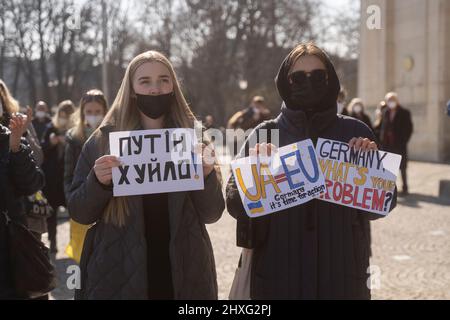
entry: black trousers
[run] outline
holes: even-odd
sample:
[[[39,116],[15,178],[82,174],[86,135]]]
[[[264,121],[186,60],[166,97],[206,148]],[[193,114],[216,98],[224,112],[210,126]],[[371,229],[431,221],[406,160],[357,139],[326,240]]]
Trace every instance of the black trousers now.
[[[402,191],[404,192],[408,192],[407,174],[407,169],[406,166],[400,169],[401,173],[402,181],[403,185]]]
[[[400,169],[402,180],[403,185],[401,186],[403,187],[402,190],[404,192],[408,192],[407,172],[408,156],[406,152],[407,151],[402,150],[402,152],[398,152],[402,155],[402,160],[401,162]]]
[[[53,207],[53,211],[52,214],[47,220],[48,236],[51,246],[55,246],[56,248],[56,243],[57,223],[57,215],[58,207]]]

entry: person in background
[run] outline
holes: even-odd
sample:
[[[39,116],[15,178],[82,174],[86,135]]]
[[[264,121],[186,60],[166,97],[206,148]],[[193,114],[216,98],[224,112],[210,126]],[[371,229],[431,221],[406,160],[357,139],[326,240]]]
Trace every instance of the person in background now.
[[[401,194],[405,196],[408,194],[407,171],[408,154],[407,153],[407,145],[413,133],[413,125],[410,112],[400,105],[397,93],[391,92],[386,95],[385,99],[387,106],[386,112],[384,112],[380,134],[381,140],[384,150],[390,152],[402,155],[402,159],[400,167],[403,185]]]
[[[28,196],[33,194],[42,188],[45,182],[43,173],[36,163],[31,150],[26,140],[23,136],[27,129],[27,117],[18,113],[19,108],[17,102],[11,96],[3,81],[0,80],[0,117],[3,121],[0,121],[0,228],[0,299],[27,299],[28,297],[19,296],[14,286],[9,253],[8,234],[6,224],[8,218],[26,226],[27,224],[24,205],[24,196]],[[3,125],[6,116],[9,118],[7,126]],[[6,115],[5,110],[10,113]]]
[[[40,101],[36,103],[35,108],[35,116],[33,120],[32,121],[33,126],[36,132],[37,136],[40,142],[42,140],[44,133],[47,128],[48,124],[51,122],[51,118],[49,113],[49,109],[47,105],[44,101]]]
[[[245,131],[254,128],[264,121],[270,119],[271,115],[270,110],[266,107],[264,98],[261,96],[254,96],[249,107],[234,114],[230,119],[228,123],[228,128],[233,129],[242,129]]]
[[[344,115],[348,115],[348,112],[346,106],[347,90],[346,92],[345,88],[341,88],[341,89],[339,92],[337,99],[337,113],[340,114]]]
[[[64,160],[64,189],[66,200],[69,198],[69,192],[73,179],[73,175],[81,152],[85,142],[98,127],[101,123],[108,110],[107,101],[102,91],[94,89],[85,93],[81,99],[79,107],[72,117],[73,128],[69,129],[66,135],[66,140]],[[84,239],[88,226],[79,224],[71,219],[70,224],[70,242],[66,250],[69,257],[79,263]]]
[[[43,159],[43,154],[37,134],[33,126],[32,121],[32,117],[33,113],[32,109],[28,106],[25,108],[20,108],[19,104],[11,95],[4,82],[0,79],[0,94],[1,98],[0,111],[0,121],[3,125],[7,127],[12,116],[20,111],[22,115],[26,115],[26,129],[23,136],[26,138],[33,152],[33,156],[38,166],[41,166]]]
[[[56,233],[57,214],[59,206],[65,206],[64,183],[64,162],[65,140],[65,135],[67,131],[71,126],[70,118],[75,110],[74,104],[69,99],[60,103],[53,119],[48,125],[43,137],[41,144],[44,152],[44,161],[42,167],[46,177],[46,185],[43,191],[53,209],[53,215],[47,220],[49,241],[50,241],[50,250],[53,254],[57,252]]]
[[[369,116],[365,113],[363,101],[362,100],[358,98],[354,98],[347,107],[349,112],[349,116],[350,116],[359,120],[363,122],[373,131],[373,129],[371,121]]]
[[[32,122],[33,118],[33,110],[28,106],[21,109],[21,113],[27,116],[27,130],[24,135],[30,145],[33,152],[33,156],[35,159],[38,166],[41,167],[44,159],[42,158],[44,157],[42,148],[40,144],[40,140],[34,127]]]
[[[204,126],[206,130],[212,128],[216,128],[216,126],[214,118],[212,115],[208,115],[205,117],[205,121]]]
[[[450,117],[450,99],[447,103],[447,107],[446,112],[449,117]]]
[[[385,101],[383,100],[382,100],[377,107],[376,111],[375,112],[375,120],[373,128],[374,133],[377,139],[377,141],[381,141],[381,136],[380,138],[382,122],[384,113],[386,110],[387,106]]]

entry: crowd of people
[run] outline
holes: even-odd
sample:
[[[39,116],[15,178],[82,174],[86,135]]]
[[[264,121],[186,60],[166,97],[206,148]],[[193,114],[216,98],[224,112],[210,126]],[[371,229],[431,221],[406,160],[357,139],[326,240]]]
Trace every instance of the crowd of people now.
[[[81,264],[81,287],[76,294],[76,299],[217,299],[218,291],[213,249],[205,226],[219,220],[226,206],[230,215],[237,219],[237,245],[253,252],[250,297],[256,299],[370,299],[370,292],[367,283],[370,249],[370,221],[380,217],[360,210],[315,200],[286,210],[281,214],[251,220],[245,213],[233,176],[227,181],[225,196],[222,191],[222,177],[215,161],[203,161],[204,189],[196,191],[113,197],[112,169],[120,165],[119,159],[109,153],[109,132],[169,128],[193,128],[196,118],[186,101],[171,62],[160,52],[149,51],[136,56],[129,64],[114,101],[110,107],[101,91],[92,89],[84,94],[78,106],[68,100],[60,103],[52,116],[46,103],[42,101],[22,112],[4,82],[0,82],[1,111],[0,142],[1,204],[0,229],[0,298],[28,298],[17,295],[11,275],[8,234],[5,230],[6,220],[13,219],[19,221],[39,239],[48,230],[51,253],[57,252],[56,231],[58,209],[62,206],[67,208],[71,219],[72,237],[80,237],[84,243],[83,248],[75,248],[72,258]],[[251,135],[257,135],[260,129],[280,130],[280,147],[308,138],[316,142],[320,136],[347,142],[356,149],[375,150],[379,148],[405,156],[402,163],[403,193],[408,191],[406,179],[407,144],[412,134],[411,113],[402,107],[396,93],[389,93],[377,109],[377,119],[373,125],[361,99],[354,99],[345,107],[345,95],[331,60],[322,49],[310,43],[296,46],[282,63],[276,78],[276,87],[283,102],[278,115],[274,119],[261,96],[254,97],[249,107],[234,114],[228,122],[228,128],[245,130],[256,128]],[[50,215],[34,216],[25,210],[29,196],[41,191],[52,210]],[[250,152],[271,154],[274,147],[269,141],[260,141],[255,145],[245,145],[238,157],[245,157]],[[205,139],[202,145],[204,156],[214,154],[212,145]],[[211,115],[204,120],[206,129],[216,126]]]
[[[413,132],[413,125],[410,111],[401,105],[398,94],[394,92],[388,92],[375,111],[375,121],[372,123],[370,116],[366,113],[364,103],[360,98],[354,98],[346,107],[344,103],[341,114],[350,116],[361,121],[369,127],[374,134],[378,142],[383,148],[383,150],[401,155],[402,157],[400,168],[402,180],[402,188],[401,195],[408,195],[407,170],[408,153],[407,148]],[[345,100],[346,94],[344,90],[341,90],[341,99]]]
[[[0,223],[0,247],[0,268],[1,272],[0,289],[0,298],[26,298],[15,292],[10,268],[12,256],[8,251],[8,237],[4,223],[9,219],[14,219],[23,224],[39,241],[44,233],[48,233],[48,238],[50,245],[49,252],[54,255],[57,251],[57,216],[60,209],[66,207],[66,197],[65,190],[69,189],[76,164],[84,142],[100,124],[108,108],[105,97],[100,90],[90,90],[82,98],[78,107],[70,100],[63,101],[56,107],[53,117],[48,106],[44,101],[37,102],[33,111],[30,107],[22,109],[10,93],[5,83],[0,80],[0,89],[1,107],[0,111],[2,172],[1,197],[1,211],[5,220]],[[48,207],[44,212],[36,212],[35,206]],[[79,261],[79,256],[73,258]]]

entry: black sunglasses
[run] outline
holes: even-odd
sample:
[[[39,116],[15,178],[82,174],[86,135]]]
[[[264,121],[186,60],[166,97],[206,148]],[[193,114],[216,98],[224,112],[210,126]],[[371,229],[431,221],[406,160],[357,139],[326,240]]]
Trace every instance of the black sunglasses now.
[[[310,72],[300,71],[293,72],[293,73],[289,75],[289,78],[292,82],[293,83],[301,85],[305,83],[309,80],[313,83],[326,83],[328,79],[328,74],[326,70],[321,69],[317,69]]]

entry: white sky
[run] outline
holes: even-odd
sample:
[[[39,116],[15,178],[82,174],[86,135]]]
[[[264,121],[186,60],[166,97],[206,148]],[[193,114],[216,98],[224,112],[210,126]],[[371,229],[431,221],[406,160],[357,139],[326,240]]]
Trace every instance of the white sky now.
[[[359,4],[359,0],[324,0],[330,8],[338,8],[347,7],[358,6]]]
[[[325,13],[328,15],[332,15],[338,12],[346,12],[355,10],[355,8],[359,8],[360,0],[323,0],[324,5],[319,8],[320,11]],[[325,40],[327,41],[321,44],[328,50],[335,53],[343,53],[345,50],[341,44],[339,37],[336,35],[336,31],[331,24],[330,26],[325,28],[327,31],[327,36],[332,39]],[[77,5],[83,5],[87,0],[74,0]],[[333,39],[337,39],[334,42]],[[112,0],[105,0],[108,1]],[[217,0],[215,1],[221,1]]]
[[[358,12],[360,5],[360,0],[324,0],[324,6],[321,10],[328,15],[335,15],[341,13]],[[329,52],[331,52],[343,55],[346,51],[346,48],[341,44],[340,40],[341,38],[336,29],[331,25],[325,29],[328,37],[328,42],[324,42],[323,45]]]

